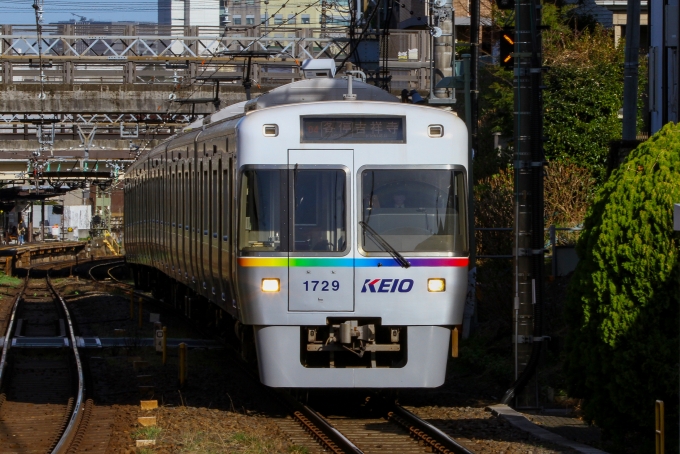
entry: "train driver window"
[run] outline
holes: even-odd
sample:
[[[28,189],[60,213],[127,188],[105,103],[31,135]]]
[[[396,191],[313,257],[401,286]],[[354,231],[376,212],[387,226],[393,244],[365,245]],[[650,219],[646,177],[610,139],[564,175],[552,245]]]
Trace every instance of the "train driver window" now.
[[[239,250],[243,253],[272,252],[281,252],[287,250],[281,246],[282,235],[282,208],[285,204],[287,189],[286,169],[250,169],[243,172],[241,180],[240,197]]]
[[[425,253],[431,252],[464,255],[468,254],[465,175],[463,170],[445,169],[381,169],[362,171],[362,220],[371,227],[388,243],[400,252]],[[384,249],[362,230],[360,238],[364,252],[385,253]]]
[[[291,224],[294,226],[291,247],[291,252],[343,252],[346,248],[346,174],[344,170],[338,169],[322,169],[316,170],[294,169],[292,177],[293,200],[294,206]]]

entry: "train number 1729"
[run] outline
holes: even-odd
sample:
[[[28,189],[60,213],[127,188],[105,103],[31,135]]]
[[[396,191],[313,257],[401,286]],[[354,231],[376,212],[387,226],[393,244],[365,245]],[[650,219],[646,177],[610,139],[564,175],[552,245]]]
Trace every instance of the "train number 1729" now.
[[[331,282],[327,281],[318,281],[306,281],[302,284],[305,286],[305,291],[338,291],[340,286],[339,281],[335,280]]]

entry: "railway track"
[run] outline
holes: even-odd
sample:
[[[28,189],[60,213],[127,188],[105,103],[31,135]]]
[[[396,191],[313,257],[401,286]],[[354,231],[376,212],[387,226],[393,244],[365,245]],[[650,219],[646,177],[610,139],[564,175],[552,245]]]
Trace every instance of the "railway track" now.
[[[90,424],[94,416],[102,413],[91,400],[86,400],[83,366],[77,347],[73,324],[64,300],[51,284],[49,277],[42,279],[31,279],[27,278],[22,289],[15,298],[3,342],[0,364],[0,452],[15,453],[50,453],[105,452],[109,434],[95,424]]]
[[[352,454],[365,453],[422,453],[431,452],[443,454],[472,454],[469,450],[426,421],[419,418],[398,404],[381,398],[377,404],[361,407],[357,414],[357,408],[351,409],[348,414],[336,414],[332,410],[324,412],[326,416],[310,407],[299,402],[290,402],[289,398],[284,398],[296,422],[319,443],[325,452]],[[279,423],[284,431],[289,423]]]
[[[287,433],[295,445],[303,445],[311,452],[329,452],[337,454],[404,453],[472,454],[469,450],[426,421],[419,418],[398,404],[384,399],[376,399],[377,403],[373,405],[363,406],[362,414],[349,416],[332,414],[334,410],[318,411],[301,402],[289,393],[274,391],[270,388],[263,387],[265,391],[270,393],[286,407],[291,417],[277,422],[280,428]],[[113,275],[111,269],[122,266],[122,261],[96,265],[90,269],[89,274],[92,279],[113,287],[129,291],[134,287],[122,282]],[[259,378],[235,356],[235,361],[243,371],[258,383]],[[133,290],[136,297],[152,299],[149,295]],[[105,275],[109,277],[105,283],[94,275]]]

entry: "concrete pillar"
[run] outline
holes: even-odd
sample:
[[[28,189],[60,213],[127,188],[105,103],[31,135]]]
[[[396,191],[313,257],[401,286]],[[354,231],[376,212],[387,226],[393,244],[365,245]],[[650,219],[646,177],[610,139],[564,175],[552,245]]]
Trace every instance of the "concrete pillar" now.
[[[132,84],[135,82],[136,76],[136,64],[133,62],[127,62],[126,64],[125,62],[124,75],[124,83],[127,84]]]
[[[74,83],[74,67],[73,62],[69,61],[64,61],[62,69],[62,79],[64,84],[70,85]]]
[[[5,84],[12,84],[13,82],[13,74],[12,63],[5,61],[2,65],[2,83]]]
[[[27,230],[27,235],[26,239],[28,243],[33,241],[33,201],[31,201],[30,204],[30,209],[28,217]]]
[[[46,200],[42,199],[41,204],[41,234],[40,236],[41,242],[45,242],[45,201]]]

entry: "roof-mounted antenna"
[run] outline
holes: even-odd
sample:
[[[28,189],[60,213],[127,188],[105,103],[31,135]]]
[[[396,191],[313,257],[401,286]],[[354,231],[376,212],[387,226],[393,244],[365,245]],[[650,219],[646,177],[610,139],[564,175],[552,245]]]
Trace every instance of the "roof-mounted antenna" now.
[[[365,84],[366,80],[366,74],[361,71],[353,70],[346,71],[348,83],[348,93],[343,95],[343,99],[351,101],[356,100],[356,94],[353,94],[352,87],[353,76],[358,76]]]

